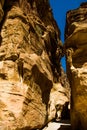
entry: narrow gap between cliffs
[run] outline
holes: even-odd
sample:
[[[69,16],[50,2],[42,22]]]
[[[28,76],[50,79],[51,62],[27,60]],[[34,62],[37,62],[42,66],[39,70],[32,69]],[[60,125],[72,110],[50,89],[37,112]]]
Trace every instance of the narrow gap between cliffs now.
[[[61,38],[62,43],[64,44],[64,37],[65,31],[66,19],[66,15],[67,11],[75,9],[79,7],[82,2],[87,2],[87,0],[77,0],[79,1],[67,0],[68,1],[63,0],[59,1],[57,0],[53,1],[55,0],[50,0],[50,5],[52,9],[53,14],[56,21],[60,30],[61,34],[60,38]],[[62,56],[61,63],[61,64],[65,72],[66,72],[66,60],[65,55],[63,58]]]

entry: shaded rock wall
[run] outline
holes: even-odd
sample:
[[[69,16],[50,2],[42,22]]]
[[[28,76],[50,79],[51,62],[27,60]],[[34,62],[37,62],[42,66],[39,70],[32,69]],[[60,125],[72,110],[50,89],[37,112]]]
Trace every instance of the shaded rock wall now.
[[[71,87],[71,119],[72,129],[75,130],[86,130],[87,128],[87,3],[83,3],[78,9],[70,11],[67,13],[67,17],[66,34],[66,39],[65,43],[66,51],[67,69],[67,72]]]
[[[52,15],[51,9],[49,5],[48,0],[11,0],[5,0],[5,2],[0,0],[0,22],[1,20],[0,27],[0,129],[7,129],[11,130],[24,129],[38,129],[42,127],[48,120],[48,105],[50,101],[50,92],[56,83],[60,82],[61,85],[67,89],[69,86],[66,81],[66,77],[64,73],[61,68],[60,61],[61,57],[63,54],[62,45],[60,39],[60,32]],[[64,89],[64,93],[67,93]],[[67,101],[67,100],[63,102],[65,103]],[[61,96],[62,99],[62,93]],[[55,103],[54,106],[55,108]],[[69,98],[68,99],[69,102]]]

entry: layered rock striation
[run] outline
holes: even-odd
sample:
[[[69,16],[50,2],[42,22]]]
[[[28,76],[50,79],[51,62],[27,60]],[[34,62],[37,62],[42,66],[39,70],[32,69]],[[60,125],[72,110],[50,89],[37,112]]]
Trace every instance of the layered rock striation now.
[[[54,104],[54,110],[57,103],[50,103],[51,98],[50,93],[53,88],[56,84],[60,83],[57,87],[56,91],[61,90],[57,88],[60,87],[65,88],[63,90],[64,94],[62,94],[62,89],[60,98],[55,99],[58,100],[62,99],[62,95],[66,95],[64,101],[62,101],[62,105],[69,101],[69,95],[68,91],[69,85],[65,75],[61,68],[60,62],[61,56],[62,58],[63,52],[62,45],[60,39],[60,32],[52,15],[52,12],[48,2],[48,0],[37,0],[39,1],[33,0],[6,0],[1,0],[0,3],[0,60],[0,129],[10,130],[29,129],[40,129],[47,121],[52,119],[55,118],[56,110],[53,117],[48,112],[51,107],[51,104]],[[49,104],[49,109],[47,108]],[[49,119],[49,115],[51,118]]]
[[[66,32],[65,36],[66,38],[65,45],[66,51],[67,69],[67,74],[70,82],[71,88],[71,119],[72,129],[75,130],[86,130],[87,128],[87,3],[83,3],[78,9],[70,11],[67,14],[67,19]]]

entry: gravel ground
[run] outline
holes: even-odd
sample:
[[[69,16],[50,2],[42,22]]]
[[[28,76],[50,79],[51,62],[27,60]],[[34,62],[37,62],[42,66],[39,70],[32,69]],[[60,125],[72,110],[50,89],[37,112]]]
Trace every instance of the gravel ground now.
[[[51,122],[47,125],[49,126],[47,126],[43,129],[41,130],[71,130],[71,128],[70,121],[63,121],[59,122]]]

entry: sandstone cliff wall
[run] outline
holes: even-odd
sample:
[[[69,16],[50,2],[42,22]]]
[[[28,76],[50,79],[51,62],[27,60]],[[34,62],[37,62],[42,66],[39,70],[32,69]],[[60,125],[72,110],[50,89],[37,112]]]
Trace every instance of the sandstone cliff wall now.
[[[71,88],[71,118],[72,130],[86,130],[87,128],[87,3],[83,3],[78,9],[70,11],[67,14],[67,19],[66,32],[65,36],[66,36],[65,46],[66,50],[67,70],[67,74],[70,82]]]
[[[60,39],[60,32],[52,15],[51,9],[47,0],[9,0],[2,1],[0,3],[0,129],[10,130],[29,129],[38,129],[42,127],[48,120],[55,118],[56,110],[55,106],[59,104],[55,102],[59,99],[61,103],[62,95],[66,98],[62,102],[62,106],[67,102],[69,102],[69,97],[68,89],[69,85],[67,81],[66,77],[62,69],[61,70],[60,60],[63,53],[62,45]],[[57,86],[56,92],[62,88],[66,87],[59,92],[64,94],[60,94],[60,98],[56,97],[56,100],[51,98],[50,92],[54,90],[55,86]],[[54,109],[53,108],[50,114],[51,106],[52,104]],[[54,110],[54,116],[50,115]],[[57,88],[60,86],[60,89]]]

